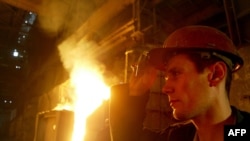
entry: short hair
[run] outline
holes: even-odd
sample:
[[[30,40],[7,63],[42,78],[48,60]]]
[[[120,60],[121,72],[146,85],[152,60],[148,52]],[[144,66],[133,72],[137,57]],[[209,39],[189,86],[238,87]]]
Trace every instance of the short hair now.
[[[228,65],[221,59],[217,57],[212,55],[208,58],[201,55],[201,53],[186,53],[189,58],[195,65],[196,69],[198,73],[202,73],[205,69],[205,68],[210,66],[215,63],[219,61],[221,61],[225,63],[227,67],[226,80],[225,88],[228,96],[229,97],[230,90],[232,78],[232,71]]]

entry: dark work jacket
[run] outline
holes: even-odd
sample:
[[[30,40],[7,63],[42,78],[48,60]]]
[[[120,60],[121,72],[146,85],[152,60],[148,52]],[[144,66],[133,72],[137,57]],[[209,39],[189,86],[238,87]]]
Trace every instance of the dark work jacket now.
[[[169,128],[169,132],[167,141],[193,141],[196,131],[195,126],[190,122],[182,122],[184,123],[180,123],[173,125]],[[234,125],[245,126],[250,127],[250,113],[244,112],[237,109],[233,107],[232,108],[233,114],[237,115],[236,116],[236,124]]]

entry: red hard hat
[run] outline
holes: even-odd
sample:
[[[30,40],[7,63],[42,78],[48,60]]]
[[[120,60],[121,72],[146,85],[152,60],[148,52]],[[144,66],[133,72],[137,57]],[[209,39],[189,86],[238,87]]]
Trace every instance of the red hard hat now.
[[[220,31],[215,28],[204,26],[195,25],[193,26],[188,26],[178,29],[168,36],[164,43],[163,48],[155,48],[150,51],[149,51],[148,55],[149,59],[149,62],[154,65],[157,69],[164,70],[166,61],[165,59],[168,53],[182,51],[182,52],[189,51],[197,51],[208,52],[215,56],[216,56],[222,59],[231,68],[233,72],[238,70],[243,64],[243,60],[239,55],[237,52],[236,48],[232,42],[224,33]]]

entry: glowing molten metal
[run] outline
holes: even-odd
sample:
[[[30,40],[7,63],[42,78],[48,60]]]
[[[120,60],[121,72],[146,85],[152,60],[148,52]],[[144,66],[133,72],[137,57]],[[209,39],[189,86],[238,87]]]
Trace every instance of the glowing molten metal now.
[[[75,115],[74,128],[73,134],[72,141],[82,141],[86,132],[85,130],[86,126],[86,120],[88,116],[92,113],[102,104],[103,100],[110,98],[109,97],[109,87],[106,86],[103,81],[102,77],[98,71],[93,69],[93,68],[88,67],[84,68],[82,67],[73,70],[71,78],[71,82],[74,88],[75,88],[75,92],[76,96],[74,108]]]
[[[76,42],[73,37],[60,44],[59,48],[60,56],[64,66],[68,71],[70,75],[70,82],[71,86],[74,90],[73,94],[75,98],[73,103],[74,117],[74,128],[72,137],[72,141],[83,141],[86,133],[86,121],[89,116],[102,104],[104,100],[109,98],[110,92],[109,87],[105,85],[104,81],[102,76],[101,65],[95,61],[95,55],[98,53],[94,50],[95,48],[94,44],[89,43],[84,41]]]

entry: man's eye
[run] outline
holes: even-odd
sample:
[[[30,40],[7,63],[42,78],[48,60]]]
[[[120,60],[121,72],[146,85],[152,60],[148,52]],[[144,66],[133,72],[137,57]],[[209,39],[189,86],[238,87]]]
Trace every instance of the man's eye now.
[[[181,73],[178,71],[173,71],[171,72],[172,76],[177,76]]]
[[[166,81],[170,79],[174,79],[172,80],[177,79],[177,77],[182,73],[179,71],[170,71],[165,77],[165,79]]]

